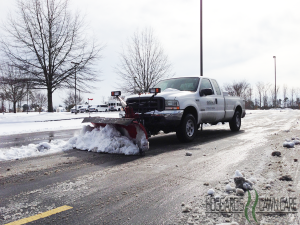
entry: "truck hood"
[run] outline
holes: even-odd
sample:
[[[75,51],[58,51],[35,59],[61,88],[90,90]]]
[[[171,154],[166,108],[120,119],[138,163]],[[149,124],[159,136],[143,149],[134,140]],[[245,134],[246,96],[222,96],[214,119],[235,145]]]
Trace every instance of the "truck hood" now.
[[[181,97],[192,96],[196,93],[195,92],[187,91],[180,91],[176,89],[169,88],[156,95],[156,97],[162,97],[166,99],[171,100]],[[153,94],[146,93],[148,94],[134,95],[129,96],[125,99],[134,98],[142,97],[141,98],[147,97],[148,98],[152,96]]]

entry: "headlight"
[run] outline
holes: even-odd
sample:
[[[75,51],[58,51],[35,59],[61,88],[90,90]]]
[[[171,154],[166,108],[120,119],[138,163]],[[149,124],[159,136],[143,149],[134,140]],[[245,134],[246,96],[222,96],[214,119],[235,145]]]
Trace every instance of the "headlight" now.
[[[166,100],[165,103],[165,110],[178,110],[180,109],[179,102],[176,100]]]

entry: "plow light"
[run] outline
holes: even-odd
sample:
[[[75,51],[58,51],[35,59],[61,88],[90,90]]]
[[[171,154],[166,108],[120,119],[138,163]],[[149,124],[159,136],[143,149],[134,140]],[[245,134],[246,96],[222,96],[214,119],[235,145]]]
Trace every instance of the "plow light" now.
[[[161,92],[161,88],[150,88],[149,91],[149,93],[153,93],[156,94]]]
[[[116,96],[116,97],[121,95],[121,91],[113,91],[112,93],[111,91],[111,96]]]

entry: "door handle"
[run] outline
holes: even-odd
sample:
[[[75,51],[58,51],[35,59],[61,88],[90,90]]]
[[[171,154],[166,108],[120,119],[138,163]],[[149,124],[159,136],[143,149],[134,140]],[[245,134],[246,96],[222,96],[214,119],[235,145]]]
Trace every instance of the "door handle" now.
[[[217,98],[215,98],[215,103],[218,104],[217,102]]]

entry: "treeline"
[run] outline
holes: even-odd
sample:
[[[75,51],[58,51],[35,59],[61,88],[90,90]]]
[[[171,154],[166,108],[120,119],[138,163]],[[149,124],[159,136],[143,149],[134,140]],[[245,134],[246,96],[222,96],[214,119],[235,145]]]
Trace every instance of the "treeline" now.
[[[224,84],[224,90],[228,92],[229,95],[242,97],[245,101],[246,109],[259,109],[282,108],[287,108],[287,107],[295,109],[299,109],[300,103],[300,88],[288,87],[286,84],[282,85],[276,85],[276,92],[275,89],[275,85],[269,84],[271,83],[257,82],[254,86],[245,80],[240,81],[233,81],[232,83]]]

